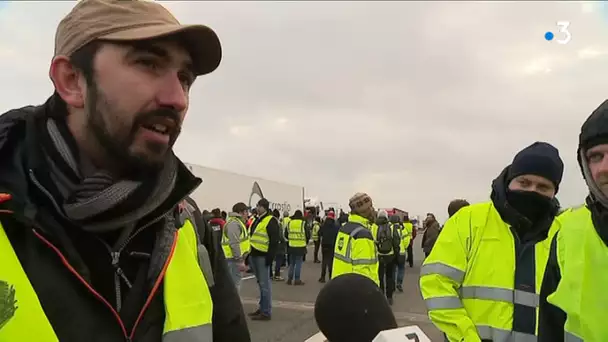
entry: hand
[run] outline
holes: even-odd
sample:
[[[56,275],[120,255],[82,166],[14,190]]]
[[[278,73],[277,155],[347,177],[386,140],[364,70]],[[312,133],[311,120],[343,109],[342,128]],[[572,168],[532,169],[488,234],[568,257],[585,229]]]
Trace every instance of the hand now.
[[[244,260],[243,262],[242,260],[238,262],[237,267],[240,272],[245,272],[247,270],[247,266],[245,265]]]

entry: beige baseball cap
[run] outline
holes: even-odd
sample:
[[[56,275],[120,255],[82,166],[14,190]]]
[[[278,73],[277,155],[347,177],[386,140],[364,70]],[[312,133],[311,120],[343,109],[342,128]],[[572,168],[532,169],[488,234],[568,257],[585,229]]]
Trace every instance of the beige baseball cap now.
[[[182,25],[168,10],[158,3],[150,0],[80,0],[67,16],[59,23],[56,34],[54,55],[70,56],[76,51],[94,40],[127,41],[136,41],[167,37],[174,38],[181,43],[191,56],[197,76],[213,72],[219,66],[222,56],[221,45],[217,34],[209,27],[202,25]]]

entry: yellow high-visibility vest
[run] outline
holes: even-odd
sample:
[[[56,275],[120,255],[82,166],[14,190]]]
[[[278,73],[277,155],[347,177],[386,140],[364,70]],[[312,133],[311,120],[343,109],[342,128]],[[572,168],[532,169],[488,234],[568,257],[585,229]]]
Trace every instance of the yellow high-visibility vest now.
[[[306,247],[305,223],[302,219],[292,219],[289,223],[287,230],[288,240],[288,246],[297,248],[298,247]]]
[[[534,250],[530,277],[534,279],[535,288],[524,290],[514,288],[516,267],[515,239],[508,224],[503,221],[492,201],[465,206],[447,221],[430,255],[425,259],[420,276],[420,288],[432,322],[445,333],[449,341],[479,341],[483,339],[498,341],[535,341],[538,327],[538,314],[529,318],[535,320],[529,323],[535,326],[535,333],[513,332],[514,304],[532,308],[538,311],[540,289],[548,259],[551,240],[559,229],[559,223],[554,220],[545,239],[527,248]]]
[[[557,219],[561,224],[561,228],[557,236],[556,247],[558,265],[560,270],[561,278],[555,292],[547,297],[547,301],[559,308],[566,313],[566,320],[564,328],[565,336],[564,340],[569,342],[598,341],[608,341],[608,327],[605,322],[604,315],[608,301],[608,293],[606,289],[608,285],[608,275],[605,271],[608,267],[608,248],[604,242],[597,233],[591,217],[591,213],[586,206],[562,213]]]
[[[334,250],[334,257],[332,269],[332,279],[340,275],[350,273],[357,273],[372,279],[375,283],[379,285],[379,266],[376,247],[370,228],[370,222],[366,219],[358,215],[350,214],[349,221],[345,223],[340,227],[336,240]]]
[[[400,236],[400,255],[405,255],[407,252],[407,248],[409,245],[411,241],[413,228],[413,224],[410,222],[404,222],[403,225],[402,229],[399,230]]]
[[[255,229],[250,238],[251,247],[261,252],[268,252],[270,240],[267,231],[267,226],[270,220],[274,218],[272,215],[268,214],[256,225]]]
[[[174,242],[174,251],[166,269],[163,280],[163,291],[165,307],[165,320],[163,332],[163,337],[170,336],[174,340],[184,339],[189,341],[206,342],[213,342],[212,325],[213,303],[205,276],[199,264],[198,251],[198,241],[195,229],[190,220],[186,220],[182,228],[176,232],[177,236]],[[7,304],[13,306],[6,310],[8,317],[0,327],[0,341],[22,341],[55,342],[59,340],[41,305],[35,290],[32,286],[0,222],[0,258],[2,266],[0,270],[0,282],[7,285],[10,299]],[[129,337],[133,337],[135,332],[131,332]]]
[[[226,232],[226,226],[233,222],[239,223],[238,224],[241,229],[239,244],[240,251],[241,253],[241,257],[250,252],[251,245],[248,230],[245,225],[242,221],[235,217],[229,217],[225,225],[224,226],[224,230],[222,236],[222,248],[224,252],[226,259],[230,259],[234,257],[230,245],[230,241],[228,236]]]
[[[319,223],[315,221],[313,224],[312,235],[312,240],[315,241],[319,241],[319,235],[320,225]]]

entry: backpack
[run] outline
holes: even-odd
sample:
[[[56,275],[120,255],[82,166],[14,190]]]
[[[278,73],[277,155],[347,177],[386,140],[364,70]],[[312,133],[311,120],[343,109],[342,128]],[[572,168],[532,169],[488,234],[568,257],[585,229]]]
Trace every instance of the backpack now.
[[[400,240],[403,239],[403,231],[405,227],[404,227],[402,223],[393,223],[391,224],[393,228],[393,229],[397,231],[398,235]]]
[[[378,252],[382,254],[387,254],[393,251],[393,235],[389,224],[383,224],[379,226],[377,236]]]

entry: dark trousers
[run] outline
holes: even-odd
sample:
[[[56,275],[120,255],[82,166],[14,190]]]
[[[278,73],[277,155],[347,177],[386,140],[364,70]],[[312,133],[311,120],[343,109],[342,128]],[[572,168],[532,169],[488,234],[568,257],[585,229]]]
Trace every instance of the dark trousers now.
[[[277,253],[275,257],[275,267],[274,276],[276,277],[280,277],[281,267],[283,265],[285,257],[285,254],[281,253]]]
[[[321,248],[322,256],[321,274],[320,278],[325,280],[326,272],[327,272],[329,276],[329,279],[331,279],[333,262],[334,254],[334,249],[330,246],[324,246]]]
[[[381,255],[379,262],[379,272],[380,288],[383,293],[385,293],[387,298],[392,298],[395,287],[395,272],[396,262],[395,258],[384,258],[383,259]]]
[[[314,262],[318,262],[319,260],[318,256],[319,252],[320,245],[320,241],[313,241],[314,243]]]
[[[413,243],[413,239],[408,246],[407,249],[407,257],[408,263],[410,267],[413,267],[413,249],[412,247]]]

